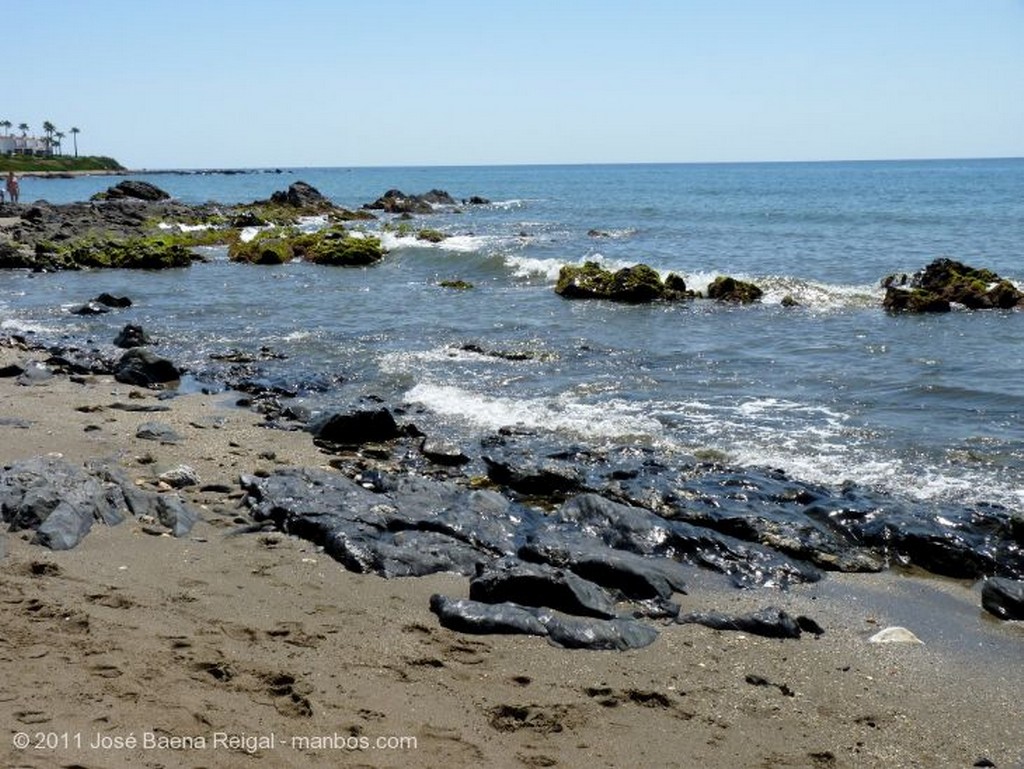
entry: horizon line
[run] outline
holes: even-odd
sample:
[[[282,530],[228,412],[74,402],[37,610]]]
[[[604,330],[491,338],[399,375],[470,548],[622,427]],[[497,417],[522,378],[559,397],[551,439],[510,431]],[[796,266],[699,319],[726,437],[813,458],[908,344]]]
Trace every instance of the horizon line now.
[[[404,168],[485,168],[614,166],[741,165],[821,164],[836,163],[878,163],[1024,160],[1024,155],[993,155],[989,156],[951,156],[872,158],[804,159],[674,161],[611,161],[466,163],[363,164],[313,165],[200,166],[162,166],[131,168],[124,171],[110,173],[157,173],[180,172],[268,171],[306,169],[375,169]]]

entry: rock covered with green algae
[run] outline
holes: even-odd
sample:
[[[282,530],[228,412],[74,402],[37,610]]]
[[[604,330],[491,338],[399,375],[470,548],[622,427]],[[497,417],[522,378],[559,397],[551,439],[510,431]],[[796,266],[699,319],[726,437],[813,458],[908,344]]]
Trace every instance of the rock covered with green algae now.
[[[708,298],[724,302],[729,302],[739,304],[750,304],[759,301],[763,295],[763,291],[756,285],[727,276],[719,276],[708,286],[707,293]]]
[[[648,302],[685,299],[694,295],[686,289],[685,281],[678,275],[670,274],[664,281],[653,268],[642,263],[613,272],[592,261],[581,265],[566,265],[561,268],[555,290],[557,294],[569,299],[587,299],[592,298],[631,303],[644,303]]]
[[[987,269],[978,269],[948,258],[937,259],[911,277],[890,275],[881,282],[886,291],[882,306],[892,312],[949,312],[953,303],[972,309],[1007,309],[1019,306],[1024,302],[1024,294],[1008,280]]]
[[[172,240],[168,241],[158,238],[131,238],[124,240],[110,240],[93,244],[87,243],[79,243],[71,247],[68,253],[73,262],[79,266],[142,269],[160,269],[188,267],[197,259],[189,248]]]
[[[301,237],[296,246],[296,251],[307,261],[317,264],[343,266],[368,266],[380,261],[385,254],[379,238],[358,234],[353,234],[341,227],[332,227]]]
[[[286,263],[296,258],[301,258],[311,263],[338,266],[368,266],[380,261],[385,254],[379,238],[350,233],[344,227],[335,226],[308,233],[301,233],[292,229],[263,231],[249,241],[232,244],[229,248],[229,257],[232,261],[266,265]]]

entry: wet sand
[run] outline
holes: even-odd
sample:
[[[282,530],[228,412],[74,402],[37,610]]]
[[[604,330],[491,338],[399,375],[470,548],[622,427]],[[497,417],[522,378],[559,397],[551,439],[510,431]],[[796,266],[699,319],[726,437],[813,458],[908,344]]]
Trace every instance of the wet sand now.
[[[442,629],[427,608],[430,594],[466,595],[467,580],[453,575],[391,580],[349,573],[309,543],[277,533],[235,533],[246,521],[238,492],[186,492],[205,517],[186,538],[157,537],[131,518],[116,528],[97,526],[75,550],[55,553],[30,544],[19,534],[2,534],[0,657],[0,765],[8,767],[476,767],[940,767],[1024,767],[1023,628],[986,617],[975,586],[894,571],[878,575],[828,575],[823,582],[789,591],[736,591],[711,574],[695,570],[683,610],[740,611],[774,605],[812,617],[826,629],[824,636],[780,641],[689,625],[665,627],[652,647],[625,653],[562,650],[537,637],[469,636]],[[196,469],[203,483],[237,487],[237,475],[285,465],[327,465],[307,434],[269,430],[225,396],[189,395],[163,401],[171,411],[153,414],[111,410],[113,402],[156,403],[155,395],[98,376],[79,384],[61,376],[28,388],[0,378],[0,463],[55,452],[76,463],[94,457],[114,458],[148,488],[158,473],[184,463]],[[136,426],[154,420],[170,423],[184,438],[177,446],[136,439]],[[876,646],[867,637],[888,625],[907,625],[925,644]],[[0,347],[0,366],[31,355]]]

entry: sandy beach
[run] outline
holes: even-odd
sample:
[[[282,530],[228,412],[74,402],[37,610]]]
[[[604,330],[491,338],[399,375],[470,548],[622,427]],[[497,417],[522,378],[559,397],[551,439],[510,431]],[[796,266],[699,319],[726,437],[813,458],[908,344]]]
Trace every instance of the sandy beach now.
[[[156,474],[184,463],[194,467],[207,491],[188,492],[205,517],[187,537],[158,536],[136,519],[111,528],[98,526],[72,551],[53,552],[6,533],[0,599],[5,609],[0,654],[4,675],[0,714],[5,725],[0,762],[9,767],[475,766],[528,767],[1018,767],[1024,765],[1019,654],[1023,628],[986,617],[971,585],[894,572],[867,577],[830,575],[821,583],[785,591],[736,591],[696,570],[683,609],[746,610],[773,604],[817,619],[826,634],[784,642],[690,625],[667,627],[653,646],[633,652],[567,651],[534,637],[470,636],[443,629],[427,608],[430,594],[466,595],[466,580],[457,576],[389,580],[348,572],[307,542],[273,532],[234,533],[247,523],[236,478],[282,465],[324,466],[327,460],[305,433],[264,429],[258,415],[234,407],[230,396],[194,394],[163,401],[171,410],[156,415],[184,436],[177,446],[139,440],[134,430],[155,415],[111,409],[116,402],[156,403],[154,394],[100,376],[75,382],[59,376],[28,388],[0,378],[0,461],[57,453],[74,463],[97,457],[114,458],[144,487],[154,488]],[[907,625],[925,644],[870,645],[868,636],[889,625]],[[30,354],[4,347],[0,363],[23,362]]]

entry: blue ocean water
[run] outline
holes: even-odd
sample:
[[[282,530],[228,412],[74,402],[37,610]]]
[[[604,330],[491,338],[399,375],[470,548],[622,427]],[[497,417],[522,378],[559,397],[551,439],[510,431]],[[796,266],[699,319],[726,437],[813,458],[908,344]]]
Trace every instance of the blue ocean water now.
[[[822,163],[298,169],[238,174],[156,174],[144,177],[185,202],[260,200],[298,180],[308,182],[340,205],[355,208],[394,187],[413,194],[440,187],[458,198],[481,195],[491,204],[442,209],[411,224],[441,230],[451,237],[438,244],[423,243],[388,218],[366,224],[390,248],[386,261],[367,269],[341,269],[298,263],[272,267],[230,264],[222,250],[208,250],[209,263],[162,273],[100,271],[43,275],[0,273],[0,330],[88,338],[106,345],[125,322],[140,323],[161,341],[160,351],[203,376],[211,353],[269,347],[286,357],[263,363],[266,380],[298,383],[313,408],[342,406],[370,393],[418,411],[417,423],[469,443],[501,426],[519,424],[570,442],[606,445],[635,443],[724,460],[741,466],[780,468],[799,480],[839,486],[847,480],[894,496],[940,504],[994,502],[1024,513],[1024,313],[1018,310],[893,317],[881,309],[883,276],[918,270],[940,255],[988,268],[1024,285],[1024,159]],[[763,303],[739,308],[703,301],[671,305],[635,306],[563,300],[552,291],[559,266],[590,260],[614,267],[643,262],[681,275],[698,290],[721,273],[751,280],[766,289]],[[23,180],[22,200],[78,201],[118,181],[114,177]],[[82,319],[66,309],[104,291],[130,295],[136,304],[121,314]],[[469,292],[444,289],[437,282],[458,277],[475,285]],[[794,309],[780,306],[786,294],[800,302]],[[515,361],[488,352],[527,353]]]

